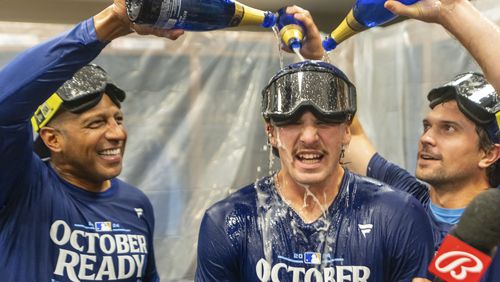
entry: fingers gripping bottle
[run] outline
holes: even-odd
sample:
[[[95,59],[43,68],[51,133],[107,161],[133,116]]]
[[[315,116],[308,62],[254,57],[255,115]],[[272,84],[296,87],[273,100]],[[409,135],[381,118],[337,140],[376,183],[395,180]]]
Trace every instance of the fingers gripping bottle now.
[[[228,0],[126,0],[127,13],[130,20],[137,24],[146,24],[165,29],[182,29],[192,31],[205,31],[245,25],[250,25],[261,26],[266,28],[274,26],[276,22],[276,17],[272,12],[259,10],[242,4],[236,1]]]
[[[285,8],[281,8],[278,12],[278,20],[277,25],[279,32],[280,37],[285,45],[292,50],[298,50],[301,48],[303,39],[305,34],[305,29],[304,24],[300,21],[295,19],[293,14],[287,14]]]
[[[388,22],[398,17],[384,7],[385,0],[357,0],[351,10],[338,27],[333,30],[329,37],[326,38],[323,42],[323,46],[326,51],[331,51],[340,43],[353,35],[362,31]],[[419,0],[397,0],[406,5],[410,5],[415,3]]]

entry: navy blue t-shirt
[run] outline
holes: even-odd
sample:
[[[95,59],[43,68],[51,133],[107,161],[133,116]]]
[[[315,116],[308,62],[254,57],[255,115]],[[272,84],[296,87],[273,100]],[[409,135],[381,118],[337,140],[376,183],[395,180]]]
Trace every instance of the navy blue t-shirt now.
[[[429,222],[421,205],[412,196],[393,190],[385,185],[373,180],[355,175],[346,170],[338,195],[322,217],[310,224],[304,222],[291,207],[284,202],[276,191],[272,177],[265,177],[254,184],[243,188],[208,209],[202,221],[198,243],[198,264],[196,274],[196,281],[336,281],[410,281],[414,277],[427,277],[427,265],[433,256],[433,242]]]
[[[111,187],[101,193],[92,193],[74,186],[60,178],[47,162],[43,162],[33,151],[33,134],[29,119],[38,105],[48,98],[59,86],[79,69],[95,58],[106,44],[97,40],[92,18],[83,22],[68,32],[22,53],[0,71],[0,281],[32,282],[37,281],[158,281],[153,248],[154,213],[150,202],[140,190],[117,179],[111,179]]]
[[[395,188],[406,192],[412,195],[421,202],[424,207],[431,222],[435,244],[435,250],[437,250],[446,235],[454,225],[438,221],[431,211],[429,206],[430,202],[430,197],[428,185],[422,182],[421,182],[407,171],[396,165],[388,161],[378,154],[375,154],[370,161],[367,170],[367,176],[371,177],[388,184]],[[500,282],[500,253],[497,252],[496,256],[493,259],[492,263],[481,281],[486,282]],[[500,251],[500,246],[496,249]]]

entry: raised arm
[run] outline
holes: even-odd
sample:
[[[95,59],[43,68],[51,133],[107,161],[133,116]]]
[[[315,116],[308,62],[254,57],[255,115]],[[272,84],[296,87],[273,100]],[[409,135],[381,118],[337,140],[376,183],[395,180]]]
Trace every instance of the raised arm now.
[[[365,133],[359,120],[356,115],[352,122],[350,127],[351,135],[351,140],[348,148],[345,150],[344,161],[349,169],[357,174],[367,176],[367,171],[368,165],[371,159],[375,154],[376,150],[368,137]]]
[[[389,0],[385,3],[385,7],[394,13],[416,19],[426,22],[437,23],[441,25],[457,39],[470,53],[480,66],[489,82],[493,85],[497,92],[500,93],[500,66],[497,62],[500,57],[500,27],[488,19],[483,15],[467,0],[422,0],[410,6],[407,6],[395,0]]]
[[[29,121],[37,107],[44,101],[78,70],[83,66],[92,61],[111,40],[135,31],[141,34],[152,34],[175,39],[184,32],[180,30],[160,30],[145,26],[135,26],[128,20],[124,6],[124,0],[115,0],[115,3],[111,5],[93,17],[80,23],[71,30],[53,39],[38,45],[21,53],[0,70],[0,206],[0,210],[8,200],[14,189],[29,187],[29,179],[27,175],[32,172],[33,156],[32,149],[33,141],[31,126]]]

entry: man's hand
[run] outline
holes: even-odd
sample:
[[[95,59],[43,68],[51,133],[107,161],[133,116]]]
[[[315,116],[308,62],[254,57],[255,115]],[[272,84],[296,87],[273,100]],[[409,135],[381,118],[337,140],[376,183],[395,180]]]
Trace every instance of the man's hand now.
[[[411,5],[406,5],[396,0],[389,0],[385,2],[384,7],[391,11],[393,13],[399,15],[408,17],[426,22],[435,23],[442,23],[442,13],[448,11],[452,11],[458,3],[465,0],[421,0]]]
[[[293,14],[295,19],[303,22],[305,27],[306,31],[305,37],[301,47],[300,52],[305,58],[312,59],[320,59],[323,57],[324,51],[322,44],[321,36],[319,31],[313,20],[311,15],[309,11],[302,8],[294,5],[294,6],[287,7],[286,12],[288,14]],[[282,50],[291,52],[285,45]]]
[[[153,35],[168,38],[174,40],[181,36],[185,31],[177,29],[162,29],[146,25],[140,25],[132,23],[127,16],[126,9],[125,0],[114,0],[114,3],[102,11],[98,14],[94,16],[94,22],[98,39],[102,41],[110,41],[116,38],[135,32],[141,35]]]

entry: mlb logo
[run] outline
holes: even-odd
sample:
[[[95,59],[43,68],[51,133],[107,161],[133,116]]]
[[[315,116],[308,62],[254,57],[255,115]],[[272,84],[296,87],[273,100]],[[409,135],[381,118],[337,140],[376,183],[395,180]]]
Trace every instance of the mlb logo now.
[[[95,230],[101,232],[112,231],[112,223],[110,222],[95,222]]]
[[[321,264],[321,255],[320,253],[310,252],[305,252],[304,255],[304,263],[309,264],[314,264],[318,265]]]

